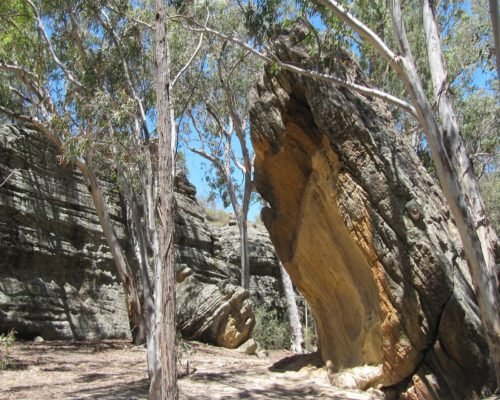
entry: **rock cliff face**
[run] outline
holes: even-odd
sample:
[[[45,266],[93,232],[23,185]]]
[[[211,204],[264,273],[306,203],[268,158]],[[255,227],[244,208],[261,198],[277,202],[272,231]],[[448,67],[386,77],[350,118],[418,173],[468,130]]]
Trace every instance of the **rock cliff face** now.
[[[57,164],[57,149],[40,134],[10,126],[0,126],[0,244],[0,333],[15,328],[20,337],[31,338],[39,335],[47,339],[90,339],[104,337],[130,337],[129,326],[122,288],[116,275],[113,261],[100,227],[87,186],[79,173],[70,167]],[[232,227],[222,227],[216,234],[212,233],[196,200],[196,190],[182,174],[176,178],[176,242],[178,323],[182,336],[228,347],[236,347],[248,339],[255,322],[250,296],[270,305],[280,304],[280,283],[273,277],[279,269],[271,243],[261,230],[251,229],[250,236],[253,271],[260,276],[252,277],[253,287],[251,294],[238,287],[239,278],[237,234]],[[118,237],[127,245],[126,234],[118,195],[107,182],[103,183]]]
[[[80,174],[71,168],[58,165],[56,148],[41,135],[31,131],[27,132],[11,126],[0,126],[0,189],[0,332],[15,328],[21,337],[29,338],[40,335],[47,339],[75,338],[130,337],[129,325],[123,292],[116,276],[111,254],[108,249],[86,184]],[[117,194],[108,188],[105,192],[111,203],[111,216],[120,239],[125,240],[125,233]]]
[[[218,257],[221,250],[221,244],[207,225],[202,211],[196,200],[196,190],[182,174],[176,178],[177,194],[176,236],[177,282],[177,318],[178,328],[184,337],[234,349],[248,339],[255,324],[255,319],[249,293],[238,286],[237,278],[239,267]]]
[[[253,92],[254,104],[251,112],[252,140],[256,153],[256,188],[271,207],[263,210],[262,217],[278,253],[292,279],[309,303],[316,320],[321,355],[334,381],[338,370],[366,365],[374,366],[358,383],[359,387],[382,385],[391,394],[404,399],[472,399],[489,381],[488,353],[466,265],[461,255],[460,240],[441,192],[410,149],[396,133],[386,107],[377,100],[364,98],[348,90],[283,71],[277,74],[267,70]],[[308,60],[309,49],[303,43],[307,30],[295,28],[276,39],[275,49],[281,59],[304,66],[315,64]],[[338,55],[322,61],[338,76],[367,85],[358,67],[345,53],[339,51]]]

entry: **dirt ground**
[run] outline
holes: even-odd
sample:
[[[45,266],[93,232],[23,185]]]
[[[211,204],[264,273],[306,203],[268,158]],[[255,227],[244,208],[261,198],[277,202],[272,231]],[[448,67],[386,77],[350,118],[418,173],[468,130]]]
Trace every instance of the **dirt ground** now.
[[[146,368],[146,353],[144,348],[133,346],[123,341],[103,341],[99,342],[68,342],[16,343],[11,355],[12,365],[6,370],[0,372],[0,399],[31,399],[35,400],[56,399],[98,399],[121,400],[147,399],[148,383]],[[313,365],[318,363],[313,355],[298,357],[287,351],[270,351],[268,357],[262,358],[241,354],[236,351],[190,342],[187,346],[188,350],[183,352],[181,360],[182,370],[187,370],[187,362],[192,373],[179,379],[180,399],[202,400],[207,399],[311,399],[319,398],[363,400],[382,398],[376,394],[339,390],[330,386],[324,369]]]

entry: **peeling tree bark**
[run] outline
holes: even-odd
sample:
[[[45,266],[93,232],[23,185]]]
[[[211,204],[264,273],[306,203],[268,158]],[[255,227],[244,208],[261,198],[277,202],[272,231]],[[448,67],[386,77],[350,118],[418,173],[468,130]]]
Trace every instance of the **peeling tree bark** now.
[[[85,177],[90,185],[92,199],[108,245],[112,253],[120,280],[124,288],[129,316],[132,328],[133,343],[140,344],[144,343],[145,337],[145,327],[135,278],[133,273],[124,254],[113,227],[110,218],[101,188],[94,174],[86,163],[82,160],[77,160],[76,165]]]
[[[155,370],[151,380],[150,393],[150,399],[178,399],[176,369],[175,286],[174,249],[174,181],[175,122],[173,118],[173,108],[171,92],[170,71],[170,56],[167,38],[167,28],[166,9],[164,0],[156,0],[155,33],[156,90],[157,100],[157,131],[159,139],[158,162],[159,175],[157,212],[160,223],[159,246],[160,253],[159,265],[155,265],[155,324],[154,331],[156,356]]]
[[[431,135],[436,137],[437,150],[444,174],[449,173],[449,186],[443,189],[450,205],[454,211],[455,218],[466,250],[466,255],[469,265],[484,327],[492,358],[494,362],[497,376],[497,386],[500,386],[500,316],[498,310],[498,285],[495,255],[495,248],[497,244],[497,237],[488,220],[477,182],[460,133],[454,109],[448,93],[447,73],[442,54],[438,27],[430,0],[423,0],[423,18],[434,96],[434,101],[437,105],[441,129]]]

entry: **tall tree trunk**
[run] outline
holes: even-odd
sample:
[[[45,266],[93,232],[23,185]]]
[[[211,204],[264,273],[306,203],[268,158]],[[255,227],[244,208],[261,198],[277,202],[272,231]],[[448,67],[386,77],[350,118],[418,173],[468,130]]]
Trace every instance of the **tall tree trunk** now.
[[[131,329],[134,343],[139,344],[144,343],[145,329],[141,306],[138,293],[136,279],[128,263],[118,239],[114,230],[100,186],[94,174],[88,165],[82,160],[77,160],[76,164],[79,169],[86,178],[90,186],[92,199],[101,225],[108,245],[110,248],[117,270],[119,278],[123,286],[127,304],[128,313],[131,325]]]
[[[139,264],[140,281],[142,284],[142,314],[143,326],[141,334],[141,344],[146,343],[151,334],[151,317],[154,313],[153,294],[153,290],[149,274],[150,268],[148,260],[147,246],[144,229],[144,225],[141,221],[138,203],[121,166],[117,165],[118,174],[120,182],[120,186],[125,199],[127,214],[127,220],[131,244],[138,264]]]
[[[282,281],[287,307],[287,312],[292,335],[292,343],[291,350],[295,353],[303,353],[305,344],[302,332],[302,325],[301,325],[293,287],[290,277],[280,261],[279,264]]]
[[[155,343],[160,356],[160,367],[156,366],[151,382],[150,391],[150,399],[178,399],[176,368],[175,286],[174,245],[174,155],[176,138],[170,80],[170,57],[167,36],[167,25],[165,0],[156,0],[155,37],[156,82],[157,110],[157,131],[159,139],[158,158],[158,169],[159,173],[157,210],[160,226],[159,242],[160,262],[155,269]]]
[[[398,62],[404,72],[401,76],[416,108],[419,121],[426,135],[441,186],[456,222],[463,244],[479,306],[481,318],[497,376],[497,387],[500,379],[500,318],[498,310],[498,281],[495,254],[497,244],[485,213],[482,201],[462,139],[454,122],[453,111],[447,99],[441,100],[446,89],[446,82],[439,72],[442,54],[437,53],[436,43],[439,43],[439,37],[428,38],[431,55],[430,65],[433,75],[433,86],[440,85],[436,91],[441,124],[440,125],[426,96],[411,53],[404,26],[401,7],[399,0],[389,0],[396,40],[401,54]],[[432,21],[426,21],[426,34],[432,34]],[[430,18],[427,9],[425,18]]]
[[[431,2],[427,0],[423,0],[423,18],[434,96],[434,100],[438,107],[438,112],[442,132],[435,132],[441,136],[439,143],[443,147],[438,150],[441,157],[445,160],[444,166],[452,170],[445,169],[445,173],[450,172],[456,179],[447,197],[453,197],[454,202],[453,206],[460,217],[456,219],[464,244],[468,249],[466,255],[469,265],[490,350],[491,355],[494,362],[497,376],[497,386],[500,385],[500,316],[498,308],[498,281],[495,254],[495,248],[497,244],[497,238],[487,218],[484,204],[480,195],[478,185],[460,133],[454,109],[449,96],[447,77],[447,73],[442,54],[438,28]]]
[[[246,218],[237,216],[239,228],[240,236],[240,247],[241,269],[241,285],[245,290],[249,290],[250,282],[250,263],[249,259],[248,238],[248,224]]]

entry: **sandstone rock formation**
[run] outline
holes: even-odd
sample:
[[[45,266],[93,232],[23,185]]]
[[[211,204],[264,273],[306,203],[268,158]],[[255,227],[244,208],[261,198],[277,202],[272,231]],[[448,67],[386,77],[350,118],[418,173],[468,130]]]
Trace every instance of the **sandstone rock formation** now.
[[[221,250],[220,244],[207,225],[201,209],[196,200],[196,190],[182,174],[176,178],[177,194],[176,236],[177,268],[177,320],[178,328],[184,337],[234,349],[248,339],[255,324],[255,320],[249,293],[237,285],[238,266],[220,259],[216,256]]]
[[[283,321],[287,321],[286,307],[279,267],[279,262],[265,226],[260,222],[248,224],[248,232],[250,263],[250,297],[255,307],[259,307],[265,310],[275,310],[278,317]],[[240,254],[239,231],[235,221],[223,226],[214,225],[210,226],[216,238],[217,238],[215,256],[224,263],[232,266],[230,271],[232,283],[237,284],[241,281],[240,264]]]
[[[263,210],[262,217],[278,253],[293,281],[308,301],[316,320],[321,356],[332,377],[340,370],[368,365],[379,376],[370,375],[369,386],[382,385],[388,393],[403,399],[473,399],[489,381],[488,352],[459,238],[441,191],[393,127],[390,114],[384,104],[377,100],[364,98],[349,90],[283,71],[277,73],[268,69],[254,90],[254,104],[251,112],[252,140],[256,153],[256,188],[271,207]],[[277,38],[274,49],[282,60],[309,67],[316,64],[308,59],[309,49],[303,42],[308,30],[297,27]],[[338,77],[368,85],[358,66],[343,51],[321,61]]]
[[[130,337],[130,331],[123,291],[117,279],[111,254],[108,249],[86,185],[81,175],[71,168],[58,165],[56,148],[40,134],[24,131],[11,126],[0,126],[0,185],[0,237],[0,333],[15,328],[20,337],[31,338],[41,335],[44,339],[118,337]],[[106,191],[111,207],[111,216],[120,239],[125,240],[125,233],[117,194],[108,187]]]
[[[47,339],[90,339],[102,337],[130,337],[129,327],[122,289],[116,276],[113,261],[107,246],[86,185],[79,173],[70,167],[58,165],[56,148],[40,134],[10,126],[0,126],[0,184],[7,179],[0,189],[0,333],[15,328],[20,337],[31,338],[39,335]],[[254,324],[254,317],[248,293],[236,285],[239,281],[238,248],[232,248],[235,235],[231,227],[221,229],[222,239],[212,233],[196,200],[196,190],[182,174],[176,178],[176,196],[177,204],[176,225],[177,295],[179,328],[184,337],[235,348],[248,339]],[[270,242],[262,230],[250,229],[252,270],[260,275],[252,278],[252,296],[271,307],[280,303],[281,286],[277,285],[275,277],[278,264]],[[103,181],[119,238],[127,245],[125,228],[117,192]]]

